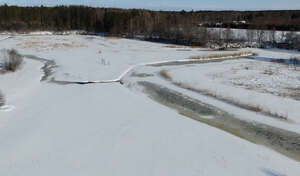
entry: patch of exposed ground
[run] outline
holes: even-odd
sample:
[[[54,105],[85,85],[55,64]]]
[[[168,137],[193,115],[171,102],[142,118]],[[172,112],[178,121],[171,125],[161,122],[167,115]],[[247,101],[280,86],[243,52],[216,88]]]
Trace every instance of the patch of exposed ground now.
[[[187,60],[175,61],[171,61],[159,63],[149,64],[145,64],[148,66],[156,67],[169,66],[174,66],[185,65],[198,64],[211,63],[216,62],[220,62],[228,60],[232,60],[239,59],[239,57],[228,57],[228,58],[210,59],[202,59],[204,60],[199,59]],[[242,57],[245,58],[247,57]]]
[[[132,72],[130,76],[133,77],[144,78],[148,77],[152,77],[155,75],[151,74],[141,73]]]
[[[196,56],[192,56],[188,59],[201,59],[199,60],[207,59],[211,59],[226,58],[235,57],[233,58],[240,57],[247,57],[256,55],[255,53],[249,52],[237,52],[235,53],[224,53],[218,54],[204,55]]]
[[[201,46],[191,46],[177,45],[165,45],[164,48],[169,48],[180,49],[184,49],[199,48],[204,48]]]
[[[36,51],[43,51],[59,49],[67,49],[78,48],[87,47],[87,45],[83,44],[82,43],[73,41],[69,39],[63,38],[65,39],[55,39],[54,41],[52,37],[44,38],[46,39],[42,40],[36,37],[30,37],[32,38],[25,39],[20,43],[17,44],[17,48],[20,49],[29,49],[27,48],[33,49]],[[44,41],[45,40],[47,41]]]

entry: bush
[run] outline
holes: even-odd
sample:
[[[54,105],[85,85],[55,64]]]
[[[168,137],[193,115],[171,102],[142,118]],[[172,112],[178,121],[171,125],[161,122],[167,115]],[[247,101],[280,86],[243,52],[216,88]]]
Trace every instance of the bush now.
[[[295,66],[300,64],[300,57],[293,57],[289,60],[291,60],[291,64]]]
[[[228,53],[230,54],[223,53],[221,54],[213,54],[205,56],[192,56],[188,58],[190,59],[213,59],[228,58],[238,57],[249,56],[254,56],[257,54],[250,52],[246,51],[247,52]]]
[[[4,95],[3,95],[1,91],[0,92],[0,107],[4,105],[5,103]]]
[[[169,81],[173,81],[173,79],[171,75],[165,70],[164,69],[160,71],[160,75]]]
[[[13,50],[6,50],[6,54],[4,59],[4,70],[7,71],[11,71],[13,72],[20,68],[23,62],[23,56],[19,54],[16,50],[12,49]]]

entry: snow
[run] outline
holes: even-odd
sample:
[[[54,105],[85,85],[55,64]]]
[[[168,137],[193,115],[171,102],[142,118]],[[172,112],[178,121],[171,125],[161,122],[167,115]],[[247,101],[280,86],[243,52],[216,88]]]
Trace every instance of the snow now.
[[[216,95],[216,96],[235,101],[241,103],[258,107],[268,112],[286,117],[290,120],[299,125],[300,121],[299,112],[300,103],[298,90],[300,86],[300,82],[299,71],[296,71],[292,68],[286,65],[245,59],[234,60],[217,63],[212,63],[197,65],[187,68],[182,67],[180,68],[170,69],[168,73],[169,73],[175,82],[180,82],[203,91],[208,91]]]
[[[242,109],[237,106],[225,102],[209,96],[204,95],[194,91],[190,91],[173,84],[173,83],[160,76],[160,70],[166,70],[172,77],[174,82],[180,81],[195,88],[200,88],[207,85],[206,84],[207,79],[201,79],[203,78],[199,73],[199,69],[197,69],[198,72],[195,71],[196,74],[190,75],[189,72],[193,72],[193,68],[199,67],[195,64],[180,66],[176,66],[152,67],[140,67],[134,70],[123,79],[130,84],[128,86],[133,90],[138,92],[143,91],[133,85],[136,83],[134,82],[141,81],[139,77],[133,77],[129,79],[128,78],[129,75],[145,74],[149,75],[156,74],[157,76],[146,77],[146,81],[161,85],[167,88],[175,91],[180,92],[187,96],[191,97],[205,103],[213,106],[230,113],[235,117],[245,121],[256,123],[256,122],[287,130],[288,131],[292,131],[298,133],[300,133],[299,123],[294,122],[290,119],[287,121],[283,120],[279,120],[276,118],[272,118],[256,112]],[[215,93],[222,96],[227,96],[227,94],[221,94],[224,88],[218,84],[216,85],[211,85],[210,89],[214,91],[215,90],[219,90]],[[227,90],[233,88],[231,87],[226,90],[231,93],[228,95],[237,95],[241,92],[233,93],[237,90],[233,89],[233,91]],[[204,68],[207,64],[199,64],[203,66]],[[242,92],[242,96],[246,93],[241,90]],[[275,110],[276,113],[278,109],[270,109]],[[267,99],[263,99],[265,103]],[[242,101],[244,99],[237,99]],[[265,96],[265,94],[262,95]],[[269,102],[272,103],[272,101]],[[214,63],[209,63],[210,64]]]
[[[217,129],[187,118],[168,108],[154,102],[143,94],[126,88],[117,83],[105,84],[73,85],[58,85],[40,81],[43,73],[40,69],[43,63],[25,58],[25,63],[20,71],[0,75],[0,88],[7,100],[7,105],[15,107],[10,111],[0,111],[0,175],[29,175],[33,176],[46,175],[70,175],[74,176],[87,175],[126,175],[131,176],[146,175],[181,175],[226,175],[230,176],[235,175],[264,176],[268,173],[278,173],[278,175],[295,175],[300,172],[299,163],[268,148],[254,144]],[[129,72],[128,68],[153,62],[185,59],[191,56],[208,54],[212,52],[192,48],[188,51],[179,51],[175,48],[168,48],[163,44],[152,43],[143,41],[122,39],[114,40],[97,36],[81,36],[77,35],[63,36],[16,36],[0,43],[0,48],[16,48],[21,54],[32,54],[43,58],[56,60],[57,67],[54,76],[57,80],[86,81],[115,79]],[[104,59],[107,64],[101,64],[101,59]],[[187,67],[191,70],[197,67]]]

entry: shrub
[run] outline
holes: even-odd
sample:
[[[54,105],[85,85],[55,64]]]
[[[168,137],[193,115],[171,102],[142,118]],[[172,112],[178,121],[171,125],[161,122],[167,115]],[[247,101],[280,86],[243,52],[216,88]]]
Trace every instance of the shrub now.
[[[161,76],[170,81],[172,81],[173,80],[170,74],[165,70],[161,70],[160,73]]]
[[[23,56],[19,54],[16,50],[12,49],[13,50],[6,50],[6,53],[4,57],[5,57],[4,60],[4,70],[7,71],[11,71],[13,72],[20,68],[23,62]]]
[[[293,65],[295,66],[300,64],[300,57],[293,57],[290,59],[292,64]]]
[[[4,105],[5,103],[4,95],[3,95],[1,91],[0,92],[0,107]]]
[[[241,52],[226,54],[228,53],[217,54],[213,54],[205,56],[192,56],[188,58],[190,59],[212,59],[227,58],[239,57],[248,56],[255,56],[256,54],[251,52],[245,51],[247,52]]]

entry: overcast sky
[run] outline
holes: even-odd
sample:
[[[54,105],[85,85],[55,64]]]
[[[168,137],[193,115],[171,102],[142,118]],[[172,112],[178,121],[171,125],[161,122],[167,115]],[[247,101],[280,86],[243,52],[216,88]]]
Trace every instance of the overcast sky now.
[[[183,10],[181,9],[190,10],[227,10],[250,10],[283,9],[300,9],[300,0],[0,0],[0,4],[16,5],[27,6],[32,6],[39,5],[43,4],[44,6],[67,5],[73,4],[74,5],[85,5],[99,7],[108,7],[131,8],[143,8],[157,10]]]

